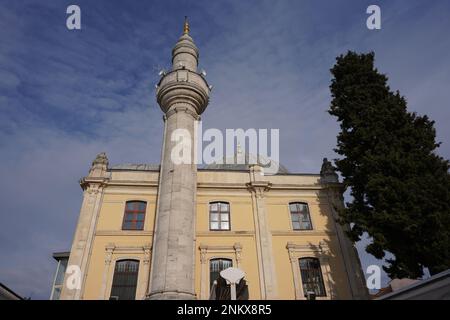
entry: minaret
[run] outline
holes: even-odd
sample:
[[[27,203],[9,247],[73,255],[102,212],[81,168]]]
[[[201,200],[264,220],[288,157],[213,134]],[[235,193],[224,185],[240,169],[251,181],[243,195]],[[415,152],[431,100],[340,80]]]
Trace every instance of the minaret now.
[[[152,261],[148,299],[195,299],[194,280],[196,191],[197,183],[197,166],[194,159],[195,139],[194,133],[195,122],[205,109],[208,103],[210,90],[205,78],[197,72],[199,52],[189,33],[189,25],[185,19],[184,31],[172,51],[172,70],[167,73],[162,72],[162,77],[157,87],[156,94],[158,103],[165,114],[164,119],[165,124],[161,165],[160,172],[156,222],[153,245]],[[176,135],[181,133],[183,138],[183,145],[189,149],[190,163],[175,161],[172,157],[173,150],[180,140],[176,140]]]

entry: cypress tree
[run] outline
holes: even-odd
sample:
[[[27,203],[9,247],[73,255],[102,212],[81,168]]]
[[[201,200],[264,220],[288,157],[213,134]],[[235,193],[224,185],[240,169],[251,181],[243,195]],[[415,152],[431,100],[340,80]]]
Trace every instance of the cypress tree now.
[[[429,268],[431,275],[450,268],[450,186],[449,163],[435,152],[438,147],[434,124],[426,115],[422,116],[407,111],[407,100],[398,92],[392,92],[387,84],[388,78],[374,67],[374,53],[360,54],[350,51],[345,55],[338,56],[331,71],[333,78],[330,86],[332,101],[328,112],[337,118],[340,125],[336,151],[340,158],[335,160],[336,166],[343,178],[344,187],[349,188],[352,199],[340,213],[340,222],[352,224],[348,235],[354,241],[358,241],[365,231],[373,241],[366,247],[366,251],[379,259],[384,258],[386,252],[391,252],[395,258],[386,260],[387,266],[383,267],[391,278],[409,277],[414,278],[422,276],[424,267]]]

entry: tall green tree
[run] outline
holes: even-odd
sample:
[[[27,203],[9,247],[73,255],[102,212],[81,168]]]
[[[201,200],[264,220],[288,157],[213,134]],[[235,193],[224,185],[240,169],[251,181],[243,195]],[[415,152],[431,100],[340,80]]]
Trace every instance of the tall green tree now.
[[[390,277],[419,277],[423,275],[423,268],[427,266],[432,274],[450,268],[450,185],[449,162],[436,154],[437,147],[434,124],[427,116],[421,116],[407,111],[407,101],[397,92],[392,92],[387,84],[388,78],[374,67],[374,53],[362,54],[350,52],[338,57],[335,65],[331,70],[333,78],[330,86],[332,97],[329,113],[337,117],[341,130],[337,138],[337,146],[335,150],[341,157],[334,162],[343,179],[344,185],[351,190],[352,201],[340,212],[341,223],[350,223],[352,227],[348,234],[353,241],[359,240],[365,231],[374,241],[366,247],[366,251],[379,259],[385,258],[385,251],[393,254],[395,258],[386,260],[388,264],[384,268]]]

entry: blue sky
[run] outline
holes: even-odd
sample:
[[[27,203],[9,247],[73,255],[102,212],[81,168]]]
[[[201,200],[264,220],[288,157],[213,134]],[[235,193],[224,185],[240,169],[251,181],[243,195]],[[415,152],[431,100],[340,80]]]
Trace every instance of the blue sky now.
[[[100,151],[107,152],[111,164],[128,163],[159,163],[162,134],[162,114],[155,101],[154,88],[160,68],[169,68],[171,49],[181,33],[184,16],[189,15],[192,36],[200,50],[200,67],[206,69],[208,81],[214,86],[209,107],[202,116],[204,128],[280,128],[280,161],[293,172],[319,172],[322,157],[333,158],[339,124],[326,113],[330,102],[329,84],[331,77],[329,71],[338,55],[350,50],[375,51],[377,68],[389,76],[389,85],[406,96],[410,110],[429,115],[436,123],[440,155],[450,159],[449,136],[450,66],[449,59],[450,1],[343,1],[99,1],[76,1],[48,0],[22,1],[0,0],[0,204],[0,280],[21,294],[36,299],[48,299],[55,265],[50,253],[70,249],[82,196],[77,180],[87,174],[91,162]],[[366,28],[366,7],[377,3],[382,9],[382,29],[374,32]],[[82,31],[69,31],[66,27],[66,7],[71,4],[80,5]],[[360,255],[364,265],[374,262],[359,246]]]

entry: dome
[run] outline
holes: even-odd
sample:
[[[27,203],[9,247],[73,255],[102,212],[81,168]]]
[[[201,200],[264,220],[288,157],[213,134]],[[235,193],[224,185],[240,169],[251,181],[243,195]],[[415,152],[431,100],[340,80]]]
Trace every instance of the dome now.
[[[267,157],[262,155],[246,154],[237,152],[238,153],[231,157],[224,157],[221,163],[214,163],[205,165],[202,169],[211,170],[227,170],[244,171],[248,171],[251,165],[257,164],[264,168],[278,165],[278,174],[288,174],[289,172],[286,167],[279,163]]]

